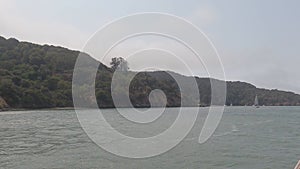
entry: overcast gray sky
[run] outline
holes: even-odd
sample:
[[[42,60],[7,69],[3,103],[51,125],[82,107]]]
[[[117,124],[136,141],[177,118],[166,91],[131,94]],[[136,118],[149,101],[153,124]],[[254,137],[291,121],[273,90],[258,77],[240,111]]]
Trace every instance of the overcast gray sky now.
[[[0,0],[0,35],[7,38],[14,37],[23,41],[28,41],[41,44],[51,44],[58,45],[74,49],[81,50],[89,38],[98,30],[107,23],[113,20],[123,16],[139,12],[161,12],[173,14],[184,18],[190,21],[207,34],[217,49],[219,53],[224,66],[227,80],[236,80],[249,82],[254,84],[259,87],[283,89],[300,93],[300,79],[298,74],[299,70],[300,56],[300,45],[299,41],[300,37],[300,1],[294,0],[242,0],[211,1],[189,0],[185,1],[177,0],[117,0],[103,1],[53,0],[49,1],[29,0],[25,1],[19,0]]]

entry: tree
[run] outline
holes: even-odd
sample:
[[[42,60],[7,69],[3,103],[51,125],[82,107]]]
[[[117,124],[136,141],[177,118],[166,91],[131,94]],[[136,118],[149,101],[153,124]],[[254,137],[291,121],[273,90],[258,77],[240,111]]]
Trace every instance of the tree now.
[[[129,67],[128,68],[128,63],[124,58],[120,57],[116,57],[112,58],[112,59],[110,63],[111,67],[111,69],[114,71],[118,70],[121,71],[128,71]]]
[[[47,80],[47,86],[49,90],[56,90],[58,86],[58,81],[59,83],[60,79],[56,77],[51,77],[51,78]]]

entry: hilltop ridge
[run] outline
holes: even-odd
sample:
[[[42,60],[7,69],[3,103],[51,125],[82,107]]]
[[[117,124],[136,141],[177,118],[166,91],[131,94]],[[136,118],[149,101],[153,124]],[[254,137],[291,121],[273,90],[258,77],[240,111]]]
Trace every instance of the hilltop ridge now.
[[[66,48],[49,45],[40,45],[27,42],[21,42],[13,38],[7,39],[0,36],[0,95],[3,101],[12,108],[41,108],[64,107],[73,107],[72,94],[72,79],[74,66],[79,53],[79,51],[70,50]],[[167,97],[167,106],[171,107],[180,106],[180,91],[173,78],[166,71],[157,71],[155,72],[142,72],[138,73],[131,83],[130,90],[130,98],[134,106],[139,107],[149,107],[149,103],[148,96],[151,90],[159,88],[164,91]],[[227,82],[227,105],[253,105],[255,95],[258,95],[260,104],[268,106],[296,106],[300,105],[300,95],[290,92],[277,90],[261,89],[249,83],[241,82]],[[96,82],[96,94],[99,107],[114,107],[110,91],[111,78],[113,73],[112,69],[101,63],[99,65]],[[210,105],[210,79],[206,78],[196,77],[196,79],[200,93],[200,104],[204,106]],[[194,77],[188,77],[175,73],[173,74],[187,80]],[[95,61],[87,53],[86,56],[91,58],[91,61]]]

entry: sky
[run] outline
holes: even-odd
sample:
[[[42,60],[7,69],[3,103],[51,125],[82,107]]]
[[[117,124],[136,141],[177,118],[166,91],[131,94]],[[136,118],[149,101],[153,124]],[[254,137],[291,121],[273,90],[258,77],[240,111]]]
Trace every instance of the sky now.
[[[228,0],[224,1],[178,0],[112,0],[108,1],[60,0],[43,1],[35,0],[0,0],[0,35],[8,38],[13,37],[23,41],[28,41],[40,44],[51,44],[65,47],[77,50],[82,50],[87,41],[102,27],[111,21],[127,15],[142,12],[160,12],[167,13],[181,17],[191,22],[202,30],[209,38],[217,49],[224,68],[227,80],[248,82],[263,88],[287,90],[300,93],[300,79],[298,74],[299,70],[300,56],[300,45],[299,41],[300,37],[300,1],[296,0]],[[148,52],[145,56],[151,57]],[[179,67],[177,72],[182,73]],[[130,64],[134,67],[137,63]],[[108,64],[108,59],[104,64]]]

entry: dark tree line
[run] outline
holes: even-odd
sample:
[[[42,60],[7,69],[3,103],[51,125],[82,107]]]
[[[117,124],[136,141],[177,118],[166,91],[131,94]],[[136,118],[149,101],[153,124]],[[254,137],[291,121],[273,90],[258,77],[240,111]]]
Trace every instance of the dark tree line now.
[[[62,107],[73,107],[72,96],[72,79],[74,66],[79,53],[78,51],[69,50],[65,48],[46,45],[38,45],[26,42],[20,42],[15,39],[6,39],[0,36],[0,97],[2,97],[0,104],[6,102],[11,108],[39,108]],[[173,78],[165,72],[141,72],[136,75],[130,85],[130,98],[134,106],[139,107],[144,107],[149,106],[148,94],[154,89],[160,89],[164,91],[167,97],[167,106],[180,106],[181,97],[180,91]],[[241,105],[252,105],[256,94],[258,96],[261,104],[268,105],[300,105],[300,96],[294,93],[275,90],[258,89],[253,85],[241,82],[227,82],[228,91],[227,92],[227,100],[226,104]],[[111,95],[111,82],[113,71],[120,70],[126,72],[124,77],[129,76],[132,72],[129,71],[128,64],[123,58],[112,58],[111,68],[100,63],[97,74],[96,85],[96,94],[99,107],[114,107]],[[210,79],[204,78],[196,78],[199,87],[200,95],[200,105],[210,105]],[[188,77],[177,75],[188,80]],[[119,89],[119,93],[125,92]],[[88,93],[85,97],[89,98]]]

